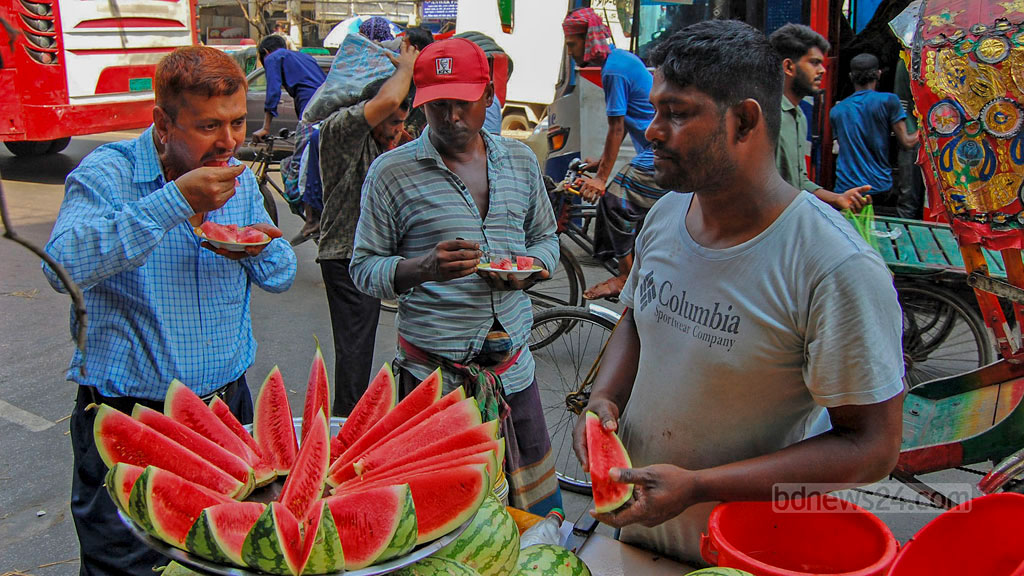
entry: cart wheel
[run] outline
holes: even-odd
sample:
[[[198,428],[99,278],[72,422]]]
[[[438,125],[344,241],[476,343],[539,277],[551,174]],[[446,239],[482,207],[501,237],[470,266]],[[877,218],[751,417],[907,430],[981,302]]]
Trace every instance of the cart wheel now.
[[[589,400],[590,384],[584,380],[596,362],[614,327],[614,322],[583,307],[558,307],[542,311],[535,316],[529,344],[536,363],[535,377],[537,382],[547,428],[551,442],[556,475],[563,489],[583,494],[590,494],[590,480],[577,459],[572,446],[572,434],[578,419]]]
[[[905,365],[905,381],[909,387],[938,378],[963,373],[988,364],[994,360],[994,349],[983,321],[977,311],[953,292],[938,284],[926,284],[915,282],[897,282],[896,287],[903,314],[903,349]]]
[[[530,297],[535,315],[544,310],[561,306],[582,306],[582,290],[585,285],[583,271],[577,259],[568,248],[560,245],[558,267],[552,273],[549,279],[536,284],[525,292]]]
[[[260,184],[259,188],[263,198],[264,207],[274,226],[278,226],[278,213],[275,201],[272,192],[266,184]]]

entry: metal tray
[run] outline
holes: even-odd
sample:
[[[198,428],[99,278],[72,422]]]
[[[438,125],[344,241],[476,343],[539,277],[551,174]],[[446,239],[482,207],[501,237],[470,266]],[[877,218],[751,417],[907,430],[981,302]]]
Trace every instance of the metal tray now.
[[[118,515],[135,537],[156,551],[191,568],[217,576],[259,576],[267,573],[229,565],[218,564],[194,555],[186,551],[174,547],[149,535],[122,511],[118,510]],[[408,554],[384,563],[352,571],[341,571],[328,573],[329,576],[337,576],[343,574],[347,576],[373,576],[387,574],[415,563],[435,553],[455,540],[472,522],[472,517],[446,535],[431,542],[418,547]],[[335,436],[346,418],[332,417],[330,423],[330,436]],[[301,418],[292,418],[298,438],[301,426]],[[245,425],[246,429],[251,432],[251,425]]]

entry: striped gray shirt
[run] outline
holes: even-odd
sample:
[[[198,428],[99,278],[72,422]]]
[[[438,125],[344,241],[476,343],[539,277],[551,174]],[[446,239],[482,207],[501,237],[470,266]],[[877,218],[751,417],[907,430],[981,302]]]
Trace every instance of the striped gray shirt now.
[[[382,299],[399,298],[398,333],[413,345],[456,362],[466,362],[478,353],[495,318],[510,335],[514,347],[524,348],[517,364],[502,376],[507,395],[527,388],[533,380],[534,361],[526,346],[532,324],[532,308],[528,297],[523,291],[492,291],[484,280],[475,274],[448,282],[426,282],[399,296],[395,292],[395,277],[398,261],[427,254],[440,242],[459,238],[479,243],[483,251],[495,257],[531,256],[549,271],[557,265],[559,247],[553,211],[548,200],[537,161],[532,151],[520,142],[482,132],[487,151],[487,170],[489,185],[489,210],[483,222],[471,195],[457,175],[448,169],[429,139],[429,128],[416,140],[380,156],[373,163],[363,183],[360,214],[350,270],[354,283],[361,291]],[[422,366],[407,360],[399,349],[398,361],[418,378],[425,378],[436,366]],[[461,382],[461,378],[445,372],[446,391]]]

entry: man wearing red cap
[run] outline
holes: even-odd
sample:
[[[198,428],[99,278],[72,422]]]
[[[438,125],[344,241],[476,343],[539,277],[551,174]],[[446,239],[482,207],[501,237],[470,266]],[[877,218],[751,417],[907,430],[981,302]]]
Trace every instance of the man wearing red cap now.
[[[595,233],[595,256],[604,259],[615,257],[619,264],[619,275],[587,289],[583,296],[588,299],[618,297],[632,265],[634,239],[652,205],[666,193],[654,180],[654,160],[650,144],[644,133],[655,114],[649,100],[653,79],[640,59],[628,51],[617,49],[610,45],[611,34],[599,15],[590,8],[583,8],[570,13],[563,22],[566,48],[578,66],[601,66],[601,83],[605,96],[608,130],[602,154],[594,178],[583,178],[580,190],[585,200],[598,203],[598,215]],[[637,155],[609,182],[621,145],[628,132]]]
[[[510,504],[542,515],[562,505],[534,373],[534,360],[527,345],[532,323],[532,306],[523,289],[548,277],[557,263],[558,249],[554,217],[534,154],[522,143],[482,131],[487,109],[494,96],[485,52],[469,40],[457,38],[431,44],[417,57],[413,74],[416,91],[414,106],[423,106],[428,126],[417,140],[382,155],[371,167],[362,187],[362,201],[350,271],[357,288],[377,298],[399,299],[399,347],[396,360],[403,394],[441,365],[446,391],[462,384],[478,401],[485,420],[499,418],[506,445],[505,471],[510,485]],[[543,269],[522,280],[502,280],[496,274],[476,271],[482,261],[528,257]]]

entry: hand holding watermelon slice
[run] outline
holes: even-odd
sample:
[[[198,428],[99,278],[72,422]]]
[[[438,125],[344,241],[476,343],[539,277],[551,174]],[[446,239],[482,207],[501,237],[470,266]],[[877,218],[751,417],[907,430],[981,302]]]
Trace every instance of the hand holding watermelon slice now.
[[[249,256],[257,256],[273,239],[282,237],[282,231],[268,223],[256,223],[249,226],[240,226],[233,224],[223,225],[207,220],[193,230],[197,235],[205,240],[201,246],[226,257],[236,260]]]

